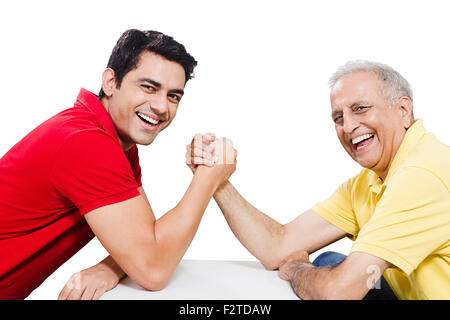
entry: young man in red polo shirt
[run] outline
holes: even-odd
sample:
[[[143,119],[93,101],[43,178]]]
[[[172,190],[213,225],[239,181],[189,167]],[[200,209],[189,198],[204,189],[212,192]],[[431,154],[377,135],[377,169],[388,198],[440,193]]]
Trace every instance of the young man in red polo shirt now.
[[[233,154],[234,163],[198,168],[185,195],[174,208],[156,220],[142,186],[137,144],[150,145],[160,131],[168,127],[175,116],[186,82],[191,78],[196,62],[183,46],[167,35],[153,31],[128,30],[121,37],[114,48],[102,79],[102,88],[98,96],[86,90],[81,90],[73,108],[63,111],[43,123],[22,139],[0,159],[0,299],[24,299],[54,271],[96,235],[110,255],[97,265],[78,274],[76,281],[69,281],[60,294],[60,299],[95,299],[114,287],[125,273],[137,283],[148,290],[159,290],[163,288],[193,239],[203,214],[214,192],[235,170],[236,152],[228,141],[222,140],[224,152]]]

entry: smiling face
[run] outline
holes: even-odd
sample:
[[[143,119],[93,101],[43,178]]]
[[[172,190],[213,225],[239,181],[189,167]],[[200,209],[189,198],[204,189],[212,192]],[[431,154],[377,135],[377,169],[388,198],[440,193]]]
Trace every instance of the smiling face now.
[[[141,54],[137,67],[126,74],[123,78],[120,88],[117,88],[114,76],[114,71],[107,68],[103,74],[103,82],[102,86],[105,96],[102,101],[114,124],[122,149],[127,150],[135,144],[147,145],[151,143],[161,131],[168,127],[176,115],[177,107],[184,93],[185,79],[185,73],[183,67],[179,64],[154,53],[147,51]]]
[[[345,75],[336,82],[331,91],[332,118],[334,122],[337,135],[343,147],[352,158],[362,166],[372,170],[384,180],[387,175],[390,166],[401,143],[407,129],[412,123],[412,101],[406,97],[401,97],[396,104],[392,106],[384,91],[384,85],[374,72],[356,72]]]

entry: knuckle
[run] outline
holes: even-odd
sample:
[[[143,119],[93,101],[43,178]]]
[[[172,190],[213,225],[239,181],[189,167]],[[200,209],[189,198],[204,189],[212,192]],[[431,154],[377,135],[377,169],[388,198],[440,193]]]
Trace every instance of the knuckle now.
[[[81,276],[79,272],[74,274],[73,274],[70,278],[66,285],[66,287],[70,290],[76,289],[80,287],[81,280]]]

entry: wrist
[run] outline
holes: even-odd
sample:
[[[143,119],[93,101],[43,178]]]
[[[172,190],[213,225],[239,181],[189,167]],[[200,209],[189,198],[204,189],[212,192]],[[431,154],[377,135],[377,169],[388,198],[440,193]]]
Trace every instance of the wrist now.
[[[113,276],[117,277],[117,281],[120,281],[125,275],[124,271],[121,269],[119,265],[115,262],[111,256],[109,256],[95,266],[94,267],[105,270],[106,271],[112,274]]]
[[[198,167],[197,167],[196,171],[194,175],[194,178],[200,179],[210,187],[213,193],[214,194],[219,188],[223,183],[222,179],[217,174],[213,168],[202,165]]]
[[[230,184],[229,180],[227,180],[218,185],[214,194],[214,197],[219,196],[226,194],[228,192],[228,188],[231,186],[231,182]]]

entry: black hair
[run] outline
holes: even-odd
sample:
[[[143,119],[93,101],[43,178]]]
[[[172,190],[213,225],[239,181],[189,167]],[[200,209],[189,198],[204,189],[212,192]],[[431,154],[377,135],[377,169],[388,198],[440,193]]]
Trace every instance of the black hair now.
[[[126,74],[137,67],[141,54],[145,51],[149,51],[159,55],[170,61],[179,63],[184,69],[186,82],[194,76],[193,71],[197,64],[197,62],[186,50],[184,46],[169,36],[157,31],[142,31],[135,29],[131,29],[124,32],[118,40],[112,52],[108,62],[107,68],[114,70],[117,88],[120,88],[123,79]],[[106,95],[101,88],[98,99],[101,99]]]

